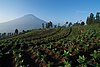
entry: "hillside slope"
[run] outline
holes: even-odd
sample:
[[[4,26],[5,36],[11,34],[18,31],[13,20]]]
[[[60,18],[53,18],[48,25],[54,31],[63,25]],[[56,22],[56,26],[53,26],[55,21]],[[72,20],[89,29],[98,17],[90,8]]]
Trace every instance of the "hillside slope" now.
[[[36,67],[49,67],[47,66],[54,67],[60,67],[58,66],[65,67],[83,67],[81,66],[89,67],[100,66],[100,25],[92,25],[92,26],[87,25],[85,26],[74,26],[66,28],[61,28],[49,29],[33,30],[30,32],[23,34],[15,36],[14,37],[2,40],[0,40],[0,50],[1,48],[0,55],[0,67],[4,67],[8,66],[13,67],[18,67],[22,66],[27,67],[27,66],[31,67],[35,66]]]
[[[15,29],[19,29],[20,31],[24,30],[28,30],[32,29],[41,28],[42,27],[42,23],[46,23],[46,22],[42,20],[31,14],[27,14],[29,15],[24,15],[24,16],[10,21],[2,23],[0,23],[0,33],[5,32],[14,32]]]

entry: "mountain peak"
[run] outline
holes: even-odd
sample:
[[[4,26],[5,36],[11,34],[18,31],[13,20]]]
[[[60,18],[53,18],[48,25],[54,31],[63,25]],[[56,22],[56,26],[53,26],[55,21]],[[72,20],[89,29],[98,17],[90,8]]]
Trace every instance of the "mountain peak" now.
[[[28,15],[24,15],[24,17],[36,17],[32,14],[26,14]]]
[[[32,14],[28,14],[23,16],[10,21],[0,24],[0,27],[3,27],[1,28],[0,29],[0,32],[11,32],[15,30],[15,29],[19,29],[20,31],[24,30],[37,29],[41,28],[41,24],[43,23],[47,23],[45,21],[40,19],[40,18],[37,17]]]

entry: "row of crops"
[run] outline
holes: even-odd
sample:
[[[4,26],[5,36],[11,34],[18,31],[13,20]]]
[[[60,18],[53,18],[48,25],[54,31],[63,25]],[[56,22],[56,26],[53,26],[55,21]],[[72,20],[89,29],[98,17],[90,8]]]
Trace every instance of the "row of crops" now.
[[[72,27],[66,28],[46,29],[33,31],[23,34],[10,38],[6,39],[0,41],[0,67],[100,67],[100,31],[99,27],[94,28],[90,26],[76,26]]]

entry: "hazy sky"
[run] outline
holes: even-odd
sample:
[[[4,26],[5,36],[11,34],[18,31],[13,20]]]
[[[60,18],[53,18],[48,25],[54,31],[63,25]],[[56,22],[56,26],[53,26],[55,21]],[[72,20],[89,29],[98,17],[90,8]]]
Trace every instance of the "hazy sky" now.
[[[75,22],[80,20],[84,20],[84,22],[86,18],[89,14],[90,13],[92,12],[95,13],[98,11],[100,11],[100,0],[0,0],[0,22],[3,22],[17,18],[27,14],[32,14],[46,21],[50,21],[50,20],[54,22],[55,23],[64,23],[66,21],[70,21]]]

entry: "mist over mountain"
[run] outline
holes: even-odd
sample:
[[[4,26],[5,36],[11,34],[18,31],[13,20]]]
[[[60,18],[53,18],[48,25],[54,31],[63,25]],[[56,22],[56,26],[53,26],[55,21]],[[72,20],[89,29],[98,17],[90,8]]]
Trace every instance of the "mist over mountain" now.
[[[14,32],[15,29],[18,29],[20,31],[24,30],[37,29],[42,27],[42,23],[47,23],[43,20],[42,20],[31,14],[26,14],[28,15],[24,15],[24,16],[10,21],[2,23],[0,23],[0,33],[7,32]]]

